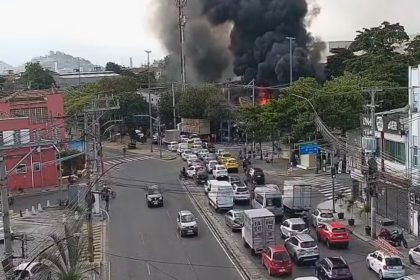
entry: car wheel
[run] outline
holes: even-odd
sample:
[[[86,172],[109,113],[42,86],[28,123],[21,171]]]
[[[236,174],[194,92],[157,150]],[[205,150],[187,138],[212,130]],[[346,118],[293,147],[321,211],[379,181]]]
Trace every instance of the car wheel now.
[[[331,249],[331,244],[329,240],[327,238],[326,242],[327,248],[330,249]]]
[[[312,227],[315,228],[316,228],[315,220],[313,218],[312,220]]]
[[[184,237],[184,235],[181,229],[180,228],[179,233],[180,237]]]
[[[286,239],[286,236],[282,233],[281,232],[281,237],[282,239]]]
[[[262,266],[265,267],[264,260],[263,256],[261,259]]]
[[[409,255],[409,260],[411,264],[415,264],[414,260],[412,256],[413,255]]]
[[[382,271],[379,271],[379,279],[382,279],[380,280],[384,279]]]
[[[198,236],[198,229],[195,233],[195,236]]]
[[[315,276],[319,278],[320,278],[319,275],[318,269],[316,267],[315,272]]]
[[[245,248],[249,248],[249,246],[247,242],[243,239],[243,244]]]
[[[293,259],[296,265],[299,265],[299,261],[297,256],[295,253],[293,256]]]
[[[366,261],[366,265],[368,270],[372,270],[371,269],[369,261]]]
[[[147,204],[148,208],[152,207],[151,206],[151,205],[148,201]]]
[[[269,276],[273,276],[273,271],[272,273],[271,267],[268,267],[268,270]]]

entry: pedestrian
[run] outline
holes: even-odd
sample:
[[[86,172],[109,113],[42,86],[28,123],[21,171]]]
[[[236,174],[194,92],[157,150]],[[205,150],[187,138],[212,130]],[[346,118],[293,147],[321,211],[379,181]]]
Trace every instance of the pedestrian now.
[[[106,212],[109,212],[109,208],[110,196],[110,189],[106,186],[104,186],[103,190],[103,194],[105,202],[105,208]]]
[[[126,148],[127,147],[123,146],[123,155],[125,158],[126,154]]]

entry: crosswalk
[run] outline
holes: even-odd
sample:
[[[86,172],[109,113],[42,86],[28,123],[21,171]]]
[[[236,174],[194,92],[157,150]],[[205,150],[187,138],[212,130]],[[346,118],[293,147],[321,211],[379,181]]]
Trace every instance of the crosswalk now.
[[[324,196],[324,200],[332,200],[333,198],[332,180],[331,177],[327,176],[316,176],[312,177],[300,177],[292,178],[291,176],[290,180],[298,180],[313,186],[313,188],[319,192]],[[347,199],[350,198],[352,191],[350,186],[343,185],[341,182],[336,180],[334,186],[335,184],[335,194],[342,192],[345,195]]]
[[[150,159],[150,157],[146,156],[128,156],[124,157],[122,156],[120,157],[115,157],[107,159],[104,160],[104,164],[108,166],[114,166],[121,165],[125,163],[136,161],[140,161],[148,159]]]

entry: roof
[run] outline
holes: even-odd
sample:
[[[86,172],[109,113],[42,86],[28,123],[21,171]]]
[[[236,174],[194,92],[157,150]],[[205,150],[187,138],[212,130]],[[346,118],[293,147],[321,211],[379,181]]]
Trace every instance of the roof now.
[[[336,267],[348,267],[348,266],[344,259],[340,257],[328,257],[324,258],[332,265],[332,267],[338,268]]]
[[[281,252],[286,251],[286,249],[284,245],[272,245],[274,246],[269,246],[273,252]]]
[[[296,234],[298,235],[292,235],[295,237],[300,241],[303,242],[315,241],[314,240],[309,234]]]
[[[344,228],[344,226],[341,222],[337,221],[329,221],[331,222],[327,222],[331,227],[336,228]]]
[[[401,108],[398,108],[387,111],[379,112],[374,115],[378,115],[381,116],[383,115],[398,114],[396,113],[403,114],[408,114],[409,110],[409,105],[406,106]]]
[[[182,215],[190,215],[191,214],[192,216],[192,212],[189,210],[181,210],[178,212]]]
[[[302,218],[292,218],[285,220],[288,221],[293,224],[305,224],[305,223]]]
[[[46,89],[44,90],[22,90],[14,92],[11,94],[1,99],[1,101],[5,102],[8,101],[18,101],[39,100],[44,100],[47,95],[60,93],[50,89]]]
[[[274,217],[274,215],[272,212],[265,208],[259,208],[261,209],[256,209],[244,210],[245,215],[246,215],[251,218],[262,217],[260,216],[270,217]]]
[[[25,270],[25,267],[27,271],[33,270],[31,269],[36,265],[40,263],[36,262],[32,262],[28,267],[29,262],[25,262],[20,264],[14,269],[17,270]]]

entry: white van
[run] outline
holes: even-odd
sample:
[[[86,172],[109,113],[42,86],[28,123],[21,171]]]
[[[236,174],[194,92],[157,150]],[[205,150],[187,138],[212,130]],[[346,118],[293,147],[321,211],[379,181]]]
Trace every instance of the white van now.
[[[217,212],[220,209],[225,210],[229,210],[233,208],[234,204],[234,194],[232,186],[229,182],[225,181],[209,180],[205,186],[208,196],[209,204],[214,207]]]
[[[180,156],[186,148],[187,150],[188,148],[188,144],[186,143],[179,143],[178,146],[177,152]]]
[[[254,196],[251,202],[251,205],[253,209],[265,208],[272,212],[276,218],[276,222],[280,222],[283,217],[283,195],[278,186],[273,184],[269,184],[261,187],[256,187],[254,190]]]

